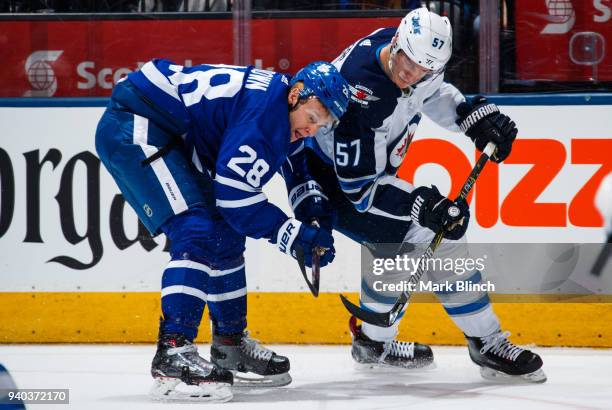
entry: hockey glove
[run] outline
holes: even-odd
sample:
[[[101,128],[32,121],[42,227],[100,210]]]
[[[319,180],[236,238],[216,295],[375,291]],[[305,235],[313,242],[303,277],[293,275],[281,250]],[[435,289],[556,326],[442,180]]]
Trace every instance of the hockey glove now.
[[[314,180],[310,180],[292,189],[289,195],[290,203],[294,211],[295,217],[302,222],[309,224],[316,220],[320,226],[332,231],[335,220],[335,211],[331,206],[328,199],[323,192],[321,186]]]
[[[294,212],[297,219],[307,224],[311,224],[313,221],[317,221],[320,227],[332,231],[335,220],[335,212],[326,198],[317,195],[306,198],[295,208]]]
[[[458,240],[464,235],[467,229],[470,216],[469,206],[464,199],[456,203],[441,195],[436,187],[418,187],[412,193],[413,201],[411,207],[411,215],[412,221],[437,233],[443,227],[446,231],[443,237],[453,240]]]
[[[471,103],[464,102],[458,105],[456,110],[458,117],[456,123],[461,129],[475,144],[480,151],[483,151],[487,144],[492,141],[496,144],[497,148],[496,152],[491,158],[494,162],[499,163],[506,159],[510,154],[512,146],[518,131],[515,124],[509,117],[504,114],[500,113],[498,108],[494,103],[490,103],[484,96],[477,96],[472,98]]]
[[[277,245],[280,251],[296,258],[296,248],[301,247],[304,252],[306,266],[311,267],[312,261],[313,251],[317,252],[317,248],[324,250],[324,254],[320,254],[320,266],[323,267],[332,262],[335,256],[334,240],[332,235],[329,230],[303,224],[295,218],[289,218],[272,236],[271,242]]]

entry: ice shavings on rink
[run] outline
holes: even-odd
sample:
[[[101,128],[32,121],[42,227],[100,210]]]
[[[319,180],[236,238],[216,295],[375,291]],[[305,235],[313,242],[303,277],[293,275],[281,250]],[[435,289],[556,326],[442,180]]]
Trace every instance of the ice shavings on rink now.
[[[293,383],[287,387],[274,389],[235,391],[233,401],[224,404],[208,403],[167,403],[152,401],[147,394],[153,382],[149,374],[151,360],[156,349],[151,345],[0,345],[0,361],[12,374],[18,387],[22,389],[59,388],[70,388],[70,405],[53,405],[53,409],[65,408],[78,409],[137,409],[211,408],[260,410],[287,409],[427,409],[450,409],[454,410],[479,408],[504,409],[612,409],[612,350],[549,348],[536,348],[543,358],[548,381],[544,384],[499,385],[481,379],[477,367],[470,362],[466,347],[433,347],[437,368],[423,371],[364,371],[354,369],[348,346],[272,346],[275,351],[290,358]],[[209,345],[200,345],[202,356],[208,356]],[[45,405],[28,405],[28,409],[49,408]]]

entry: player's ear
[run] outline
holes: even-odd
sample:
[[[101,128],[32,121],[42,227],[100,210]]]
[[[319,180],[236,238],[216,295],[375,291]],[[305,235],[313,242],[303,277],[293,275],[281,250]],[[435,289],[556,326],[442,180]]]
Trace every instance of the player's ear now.
[[[290,89],[288,96],[288,105],[292,107],[296,105],[299,99],[299,94],[301,90],[303,87],[303,83],[301,82],[297,82],[297,83],[293,85]]]

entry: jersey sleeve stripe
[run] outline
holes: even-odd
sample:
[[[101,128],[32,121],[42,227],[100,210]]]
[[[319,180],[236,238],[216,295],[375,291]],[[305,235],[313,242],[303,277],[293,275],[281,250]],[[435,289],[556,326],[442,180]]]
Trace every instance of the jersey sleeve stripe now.
[[[386,175],[379,180],[379,185],[392,185],[397,188],[408,193],[412,192],[414,190],[414,186],[408,182],[402,179],[395,176],[390,175]]]
[[[357,204],[364,201],[372,192],[372,188],[374,187],[374,183],[372,180],[370,183],[358,189],[350,190],[343,190],[346,196],[353,204]]]
[[[223,208],[237,208],[249,206],[260,202],[268,200],[266,196],[263,192],[258,194],[244,199],[238,200],[224,200],[216,199],[216,205]]]
[[[217,183],[237,189],[242,191],[251,192],[261,192],[261,189],[257,189],[246,183],[229,178],[217,174],[214,179]]]
[[[371,190],[369,190],[358,200],[351,200],[355,207],[359,212],[365,212],[371,207],[374,196]]]
[[[359,180],[351,181],[339,181],[340,186],[344,192],[349,192],[347,191],[352,190],[354,191],[355,189],[360,190],[365,186],[372,183],[376,180],[376,176],[366,180],[361,178],[357,179]]]
[[[358,188],[348,189],[344,189],[343,187],[342,191],[346,194],[354,194],[359,193],[362,191],[362,187],[356,187]]]
[[[181,100],[176,89],[169,81],[155,66],[152,62],[148,62],[140,70],[142,73],[149,81],[167,94],[179,101]]]
[[[408,215],[404,216],[398,215],[394,215],[379,209],[373,206],[366,212],[373,214],[381,216],[392,219],[409,222],[411,221],[411,217]]]

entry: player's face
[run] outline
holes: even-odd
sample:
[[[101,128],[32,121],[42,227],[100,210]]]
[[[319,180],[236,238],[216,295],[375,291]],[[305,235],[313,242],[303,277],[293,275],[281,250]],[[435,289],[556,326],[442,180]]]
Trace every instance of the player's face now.
[[[334,122],[333,118],[329,112],[321,103],[317,98],[310,98],[305,101],[300,103],[296,109],[290,112],[291,138],[291,143],[307,136],[314,136],[321,127],[331,127]]]
[[[404,89],[409,87],[421,80],[426,75],[432,71],[420,66],[409,58],[401,49],[395,55],[391,57],[391,68],[392,80],[399,88]]]

